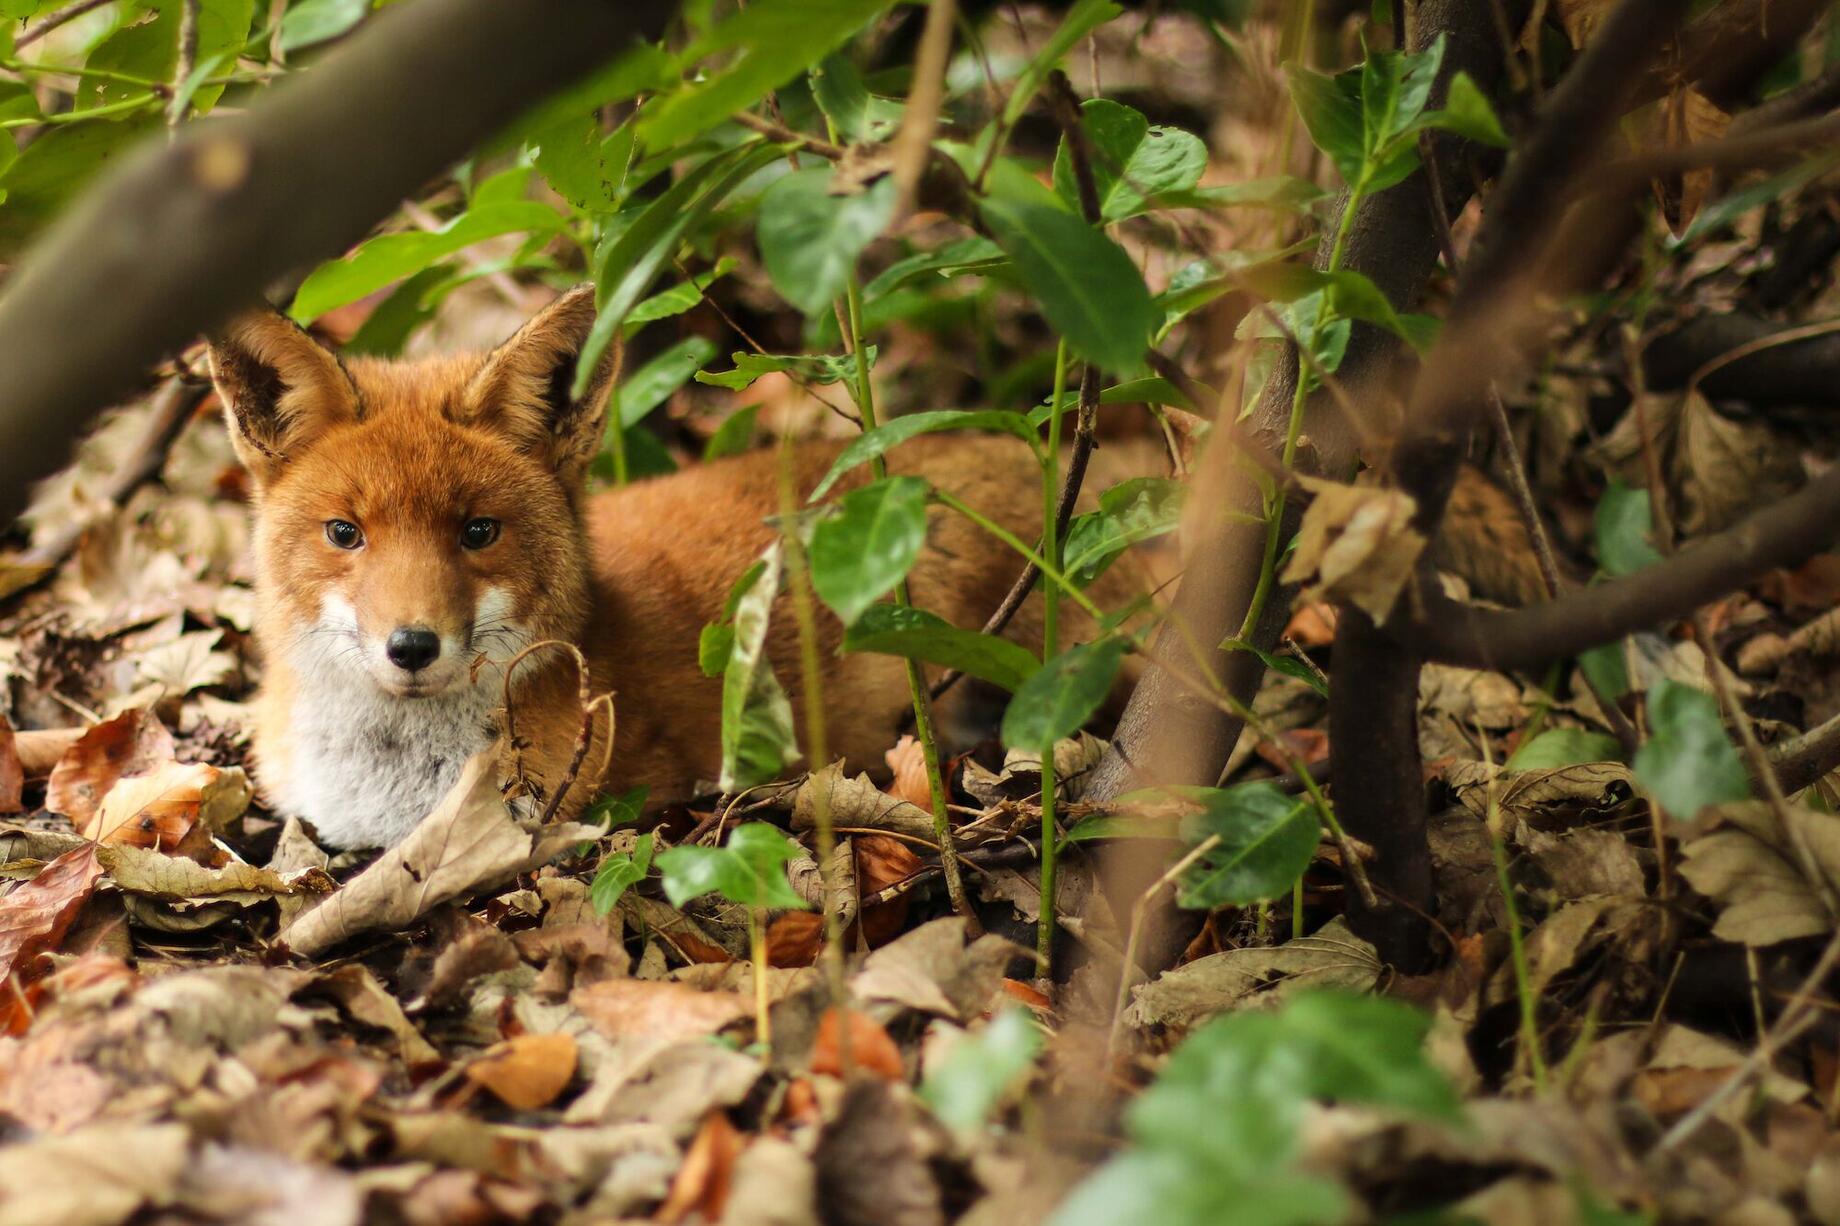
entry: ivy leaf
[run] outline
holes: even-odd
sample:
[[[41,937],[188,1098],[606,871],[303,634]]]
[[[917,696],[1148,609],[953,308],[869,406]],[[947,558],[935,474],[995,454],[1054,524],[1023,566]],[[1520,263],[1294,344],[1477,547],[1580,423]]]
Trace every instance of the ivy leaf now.
[[[1014,693],[1040,665],[1030,652],[1011,640],[953,626],[934,614],[908,606],[875,603],[865,610],[845,631],[842,649],[894,655],[940,665],[985,680]]]
[[[1599,564],[1612,578],[1627,575],[1661,561],[1661,556],[1652,543],[1653,526],[1649,492],[1645,489],[1631,487],[1613,479],[1594,510],[1594,523]]]
[[[1183,819],[1181,835],[1192,846],[1217,835],[1221,841],[1178,880],[1178,904],[1186,908],[1210,910],[1220,906],[1246,906],[1286,895],[1303,874],[1314,854],[1320,838],[1319,818],[1307,799],[1287,795],[1272,782],[1260,781],[1224,789],[1210,788],[1185,790],[1184,794],[1201,802],[1202,811]]]
[[[653,834],[648,833],[640,836],[632,853],[612,853],[603,860],[589,889],[588,897],[597,914],[605,916],[616,907],[620,898],[630,887],[643,881],[650,869],[655,839]]]
[[[1082,122],[1094,152],[1092,171],[1104,220],[1117,221],[1146,211],[1149,198],[1163,193],[1185,191],[1198,185],[1207,163],[1206,148],[1197,137],[1180,129],[1150,124],[1140,111],[1107,99],[1089,99],[1081,105]],[[1078,188],[1066,139],[1062,139],[1053,167],[1054,188],[1073,208],[1079,207]]]
[[[1075,517],[1069,524],[1063,555],[1063,570],[1074,583],[1085,588],[1131,545],[1174,531],[1179,521],[1184,486],[1179,482],[1161,478],[1133,478],[1102,493],[1098,510]]]
[[[887,477],[843,496],[835,514],[820,521],[813,530],[809,557],[814,590],[847,626],[904,579],[918,557],[926,538],[926,508],[931,488],[925,480],[911,476]]]
[[[885,176],[855,195],[834,195],[829,191],[835,174],[830,166],[818,166],[790,173],[776,181],[761,198],[757,233],[764,263],[777,291],[809,318],[829,309],[843,293],[861,250],[883,230],[892,213],[895,191],[894,178]]]
[[[1108,696],[1125,652],[1125,643],[1115,638],[1072,648],[1044,664],[1014,694],[1002,720],[1001,737],[1006,747],[1050,753],[1055,743],[1078,732]]]
[[[1023,1009],[1009,1009],[999,1014],[978,1033],[960,1038],[940,1061],[930,1064],[919,1095],[945,1127],[961,1133],[978,1129],[1009,1090],[1029,1071],[1043,1042],[1040,1030]]]
[[[810,496],[810,502],[820,500],[845,473],[884,454],[896,445],[923,434],[951,430],[989,430],[1005,432],[1038,446],[1037,436],[1026,415],[1009,410],[937,410],[898,417],[858,436],[843,449]]]
[[[1115,242],[1076,216],[1060,208],[993,197],[980,202],[980,214],[1055,330],[1083,357],[1106,370],[1122,374],[1136,373],[1162,317],[1133,261]]]
[[[724,847],[714,848],[692,845],[671,848],[657,856],[662,884],[671,903],[678,907],[705,894],[716,893],[731,902],[752,907],[809,909],[809,904],[790,887],[783,868],[798,852],[797,846],[775,827],[759,821],[737,826]]]
[[[1620,761],[1622,757],[1622,745],[1614,737],[1601,733],[1569,728],[1553,728],[1546,730],[1518,747],[1505,763],[1506,769],[1520,771],[1561,767],[1584,763]]]
[[[1638,781],[1668,813],[1682,820],[1693,820],[1705,806],[1750,798],[1750,779],[1738,752],[1724,732],[1716,699],[1705,691],[1663,678],[1648,693],[1650,739],[1638,749],[1632,763]]]

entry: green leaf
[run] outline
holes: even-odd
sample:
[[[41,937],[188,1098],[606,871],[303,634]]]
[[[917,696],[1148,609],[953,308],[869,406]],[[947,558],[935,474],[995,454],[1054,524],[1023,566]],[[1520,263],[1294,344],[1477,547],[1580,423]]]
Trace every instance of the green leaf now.
[[[1115,638],[1075,647],[1045,663],[1014,694],[1002,720],[1001,735],[1004,746],[1048,753],[1055,743],[1078,732],[1109,695],[1125,651],[1125,643]]]
[[[1511,143],[1488,98],[1467,73],[1459,71],[1452,78],[1443,110],[1426,114],[1421,121],[1422,126],[1448,131],[1485,145],[1507,149]]]
[[[1332,77],[1318,73],[1292,61],[1285,64],[1284,69],[1292,100],[1315,145],[1331,159],[1346,182],[1353,183],[1361,176],[1365,156],[1364,129],[1360,75],[1358,69]]]
[[[698,649],[699,667],[705,676],[713,678],[723,675],[733,651],[735,640],[735,631],[732,625],[725,623],[711,623],[703,626],[700,632]]]
[[[578,358],[576,379],[570,395],[580,398],[614,334],[689,231],[740,184],[784,155],[780,147],[751,142],[712,155],[649,203],[631,225],[595,253],[594,264],[599,313]]]
[[[798,757],[791,705],[772,668],[766,653],[771,608],[780,588],[781,568],[780,547],[777,541],[764,553],[752,583],[731,598],[734,637],[723,670],[720,789],[731,794],[773,778]]]
[[[0,191],[5,194],[4,206],[0,208],[0,259],[10,259],[41,229],[62,213],[67,203],[110,161],[118,159],[144,135],[161,127],[158,119],[145,114],[113,122],[70,123],[53,127],[32,140],[0,174]]]
[[[786,878],[784,865],[798,854],[798,847],[775,827],[756,821],[736,827],[723,848],[690,845],[671,848],[657,856],[662,885],[672,905],[679,907],[698,897],[714,892],[731,902],[754,907],[809,909],[809,904],[793,890]]]
[[[361,21],[370,8],[369,0],[297,0],[288,10],[282,20],[279,43],[282,53],[290,54],[342,36]]]
[[[577,208],[589,212],[607,212],[615,205],[614,180],[625,166],[610,167],[603,156],[606,140],[598,115],[584,113],[563,120],[534,134],[530,142],[534,151],[534,163],[554,191]]]
[[[1109,0],[1076,0],[1059,26],[1019,75],[1012,89],[1003,114],[1004,127],[1012,129],[1050,73],[1076,44],[1094,29],[1120,15],[1122,8]]]
[[[1184,486],[1179,482],[1162,478],[1133,478],[1102,493],[1098,510],[1075,517],[1068,526],[1062,564],[1064,573],[1081,588],[1089,585],[1119,556],[1132,545],[1174,531],[1179,521]]]
[[[1321,1226],[1350,1220],[1348,1195],[1339,1185],[1318,1175],[1276,1169],[1242,1178],[1226,1178],[1178,1155],[1133,1151],[1113,1159],[1078,1186],[1047,1220],[1047,1226],[1115,1226],[1119,1223],[1150,1222],[1163,1226]]]
[[[865,304],[871,303],[909,282],[930,273],[943,279],[986,270],[1007,262],[1000,247],[980,235],[956,241],[934,251],[915,254],[891,264],[864,287],[863,294]]]
[[[483,240],[508,233],[555,234],[562,229],[563,219],[553,208],[534,202],[487,204],[458,215],[436,231],[387,234],[370,239],[347,256],[321,265],[300,286],[288,313],[303,326],[338,306],[346,305],[402,279],[417,274],[437,262]]]
[[[724,256],[720,258],[712,268],[689,279],[640,301],[627,312],[624,328],[628,336],[644,324],[681,314],[702,302],[709,286],[733,270],[739,262],[733,257]]]
[[[764,263],[777,291],[808,317],[833,308],[854,270],[858,254],[882,231],[893,211],[895,185],[891,176],[883,176],[862,193],[835,196],[829,191],[834,171],[827,165],[792,172],[777,180],[762,196],[758,221],[758,237]]]
[[[1176,128],[1150,124],[1143,114],[1130,107],[1102,98],[1088,100],[1081,105],[1082,123],[1093,149],[1093,175],[1103,218],[1110,222],[1137,215],[1150,207],[1147,198],[1163,193],[1185,191],[1197,185],[1207,165],[1206,146],[1196,136]],[[1074,209],[1079,207],[1078,188],[1067,143],[1063,137],[1053,167],[1054,188]]]
[[[858,436],[845,447],[810,496],[810,502],[820,500],[844,473],[883,454],[898,444],[923,434],[951,430],[991,430],[1009,433],[1038,446],[1036,433],[1024,414],[1006,410],[937,410],[898,417]]]
[[[1649,492],[1644,489],[1631,487],[1613,479],[1593,512],[1599,565],[1612,578],[1628,575],[1660,561],[1662,557],[1651,542],[1653,528]]]
[[[1119,375],[1136,373],[1162,317],[1134,263],[1116,243],[1078,217],[1057,208],[989,198],[980,203],[980,214],[1002,248],[1008,253],[1026,287],[1035,296],[1049,322],[1081,356]]]
[[[617,795],[603,795],[592,803],[579,820],[585,823],[601,825],[611,831],[636,824],[640,818],[649,795],[649,786],[640,784]]]
[[[871,94],[853,63],[842,55],[831,55],[809,73],[812,95],[820,110],[830,121],[840,139],[848,143],[881,142],[890,138],[899,127],[904,112],[900,102]]]
[[[751,404],[731,413],[710,437],[705,445],[703,456],[705,462],[744,453],[753,447],[757,433],[757,421],[761,405]]]
[[[875,652],[919,660],[959,671],[995,684],[1013,694],[1040,665],[1030,651],[1007,639],[954,627],[931,612],[907,606],[876,604],[867,608],[846,630],[842,646],[845,651]]]
[[[1197,187],[1186,190],[1160,193],[1151,203],[1157,208],[1182,208],[1213,209],[1225,207],[1245,207],[1266,208],[1298,213],[1306,206],[1327,196],[1325,191],[1313,183],[1289,175],[1250,180],[1236,184]]]
[[[1518,747],[1504,765],[1508,770],[1528,770],[1552,768],[1588,763],[1620,761],[1622,757],[1622,745],[1613,737],[1606,734],[1570,728],[1550,728]]]
[[[1626,640],[1618,640],[1582,651],[1578,657],[1579,667],[1591,684],[1608,699],[1615,700],[1631,691],[1626,654]]]
[[[1178,880],[1178,904],[1189,909],[1211,909],[1222,906],[1245,906],[1281,897],[1300,879],[1319,845],[1320,819],[1307,799],[1287,795],[1272,782],[1260,781],[1223,789],[1201,789],[1189,794],[1203,803],[1202,811],[1183,820],[1182,838],[1192,846],[1217,835],[1222,841]]]
[[[1275,655],[1262,649],[1255,644],[1236,636],[1227,638],[1222,644],[1222,649],[1243,650],[1256,655],[1269,669],[1302,682],[1325,698],[1329,695],[1329,686],[1317,672],[1302,661],[1293,657]]]
[[[588,891],[588,897],[597,914],[605,916],[613,910],[626,890],[644,880],[650,868],[655,840],[655,835],[648,833],[640,836],[632,853],[612,853],[603,860]]]
[[[1159,377],[1146,377],[1126,381],[1101,390],[1098,401],[1100,405],[1121,405],[1154,404],[1171,405],[1192,410],[1194,406],[1172,383]],[[1028,421],[1033,425],[1039,426],[1046,423],[1052,412],[1052,404],[1044,403],[1031,409],[1028,414]],[[1060,403],[1063,413],[1078,406],[1078,391],[1064,392]]]
[[[1769,178],[1735,190],[1701,209],[1678,240],[1671,240],[1674,247],[1687,246],[1708,235],[1729,225],[1749,210],[1774,202],[1824,174],[1840,162],[1840,152],[1831,151],[1822,152]]]
[[[648,150],[661,151],[692,138],[761,100],[769,92],[788,83],[845,42],[892,0],[755,0],[699,38],[677,60],[681,72],[710,57],[727,52],[740,53],[706,78],[661,97],[642,110],[638,133]]]
[[[85,67],[165,82],[171,80],[177,67],[181,3],[177,0],[158,0],[152,21],[130,21],[116,29],[90,52]],[[200,0],[197,15],[195,64],[240,51],[248,36],[255,7],[254,0]],[[126,101],[146,92],[145,87],[128,82],[85,77],[78,89],[76,106],[86,108]],[[192,105],[200,112],[208,111],[223,91],[222,85],[204,86],[193,84]]]
[[[926,508],[931,488],[925,480],[911,476],[887,477],[844,495],[835,514],[820,521],[813,530],[809,555],[812,583],[817,594],[847,626],[904,579],[918,557],[926,538]]]
[[[1693,820],[1705,806],[1750,798],[1750,779],[1741,758],[1724,731],[1716,698],[1702,690],[1663,678],[1647,694],[1650,739],[1638,748],[1632,764],[1638,781],[1668,813],[1681,820]]]
[[[358,330],[342,348],[341,353],[394,357],[398,356],[415,330],[432,319],[440,300],[459,282],[449,265],[435,264],[401,282],[372,310]]]
[[[788,372],[801,382],[818,385],[827,385],[839,382],[854,384],[858,377],[855,355],[770,355],[736,351],[731,355],[734,370],[722,372],[699,371],[695,377],[697,382],[737,390],[744,390],[768,373]],[[865,352],[872,370],[878,351],[875,346],[867,346]]]
[[[991,1112],[1030,1070],[1043,1043],[1040,1029],[1023,1009],[1010,1009],[998,1014],[980,1032],[959,1038],[940,1061],[931,1063],[918,1095],[943,1125],[957,1132],[968,1133],[984,1124]]]
[[[631,428],[692,378],[701,366],[713,357],[716,350],[714,343],[700,336],[691,336],[679,342],[650,360],[624,380],[616,392],[617,413],[610,414],[609,428]]]

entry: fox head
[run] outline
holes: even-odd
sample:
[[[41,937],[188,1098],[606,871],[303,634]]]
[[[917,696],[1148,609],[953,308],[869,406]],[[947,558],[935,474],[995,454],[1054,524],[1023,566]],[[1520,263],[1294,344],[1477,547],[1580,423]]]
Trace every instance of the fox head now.
[[[407,362],[340,358],[286,318],[266,308],[236,318],[210,340],[210,366],[235,448],[256,484],[254,545],[264,651],[285,654],[297,673],[331,685],[371,687],[402,698],[428,698],[482,683],[481,662],[496,664],[490,683],[496,687],[509,660],[533,641],[577,637],[587,616],[586,556],[580,504],[587,465],[599,446],[611,362],[602,363],[581,400],[570,397],[580,350],[596,315],[590,287],[567,292],[492,353]]]

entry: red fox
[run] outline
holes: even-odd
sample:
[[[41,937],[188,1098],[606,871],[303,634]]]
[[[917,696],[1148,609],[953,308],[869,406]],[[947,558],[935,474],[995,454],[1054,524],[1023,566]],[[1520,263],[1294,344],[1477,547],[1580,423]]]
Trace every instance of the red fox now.
[[[447,792],[467,758],[491,745],[503,729],[503,668],[530,643],[559,638],[582,647],[597,691],[616,691],[617,731],[607,778],[577,780],[562,811],[574,814],[600,789],[648,785],[653,803],[684,799],[719,770],[721,682],[701,675],[696,654],[700,627],[720,616],[729,587],[774,538],[780,475],[776,453],[758,452],[589,497],[585,473],[602,440],[607,363],[579,401],[567,395],[595,312],[589,287],[567,292],[493,352],[408,362],[339,357],[282,316],[266,309],[240,316],[211,341],[211,368],[237,452],[255,481],[256,639],[264,661],[251,748],[256,781],[273,810],[307,820],[331,847],[388,846],[404,838]],[[1039,531],[1039,478],[1027,448],[1012,438],[934,438],[898,447],[890,463],[947,488],[1029,540]],[[830,616],[821,618],[822,692],[836,754],[867,768],[893,743],[910,699],[901,660],[837,651],[843,628]],[[1019,570],[1013,552],[960,517],[935,510],[927,550],[909,577],[914,602],[963,627],[978,627],[997,606]],[[551,648],[518,666],[511,700],[525,776],[538,794],[564,777],[581,721],[574,661]],[[768,652],[797,709],[801,704],[795,619],[775,616]],[[808,492],[837,454],[834,445],[795,451],[797,487]],[[1038,597],[1013,621],[1010,636],[1035,649],[1041,633]]]

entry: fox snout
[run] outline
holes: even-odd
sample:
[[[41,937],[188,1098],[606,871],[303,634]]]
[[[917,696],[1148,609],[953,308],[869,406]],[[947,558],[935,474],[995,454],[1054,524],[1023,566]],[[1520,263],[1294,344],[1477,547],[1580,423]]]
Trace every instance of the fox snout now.
[[[391,664],[412,675],[424,669],[435,661],[441,653],[441,638],[436,632],[424,625],[398,627],[387,636],[384,653]]]

